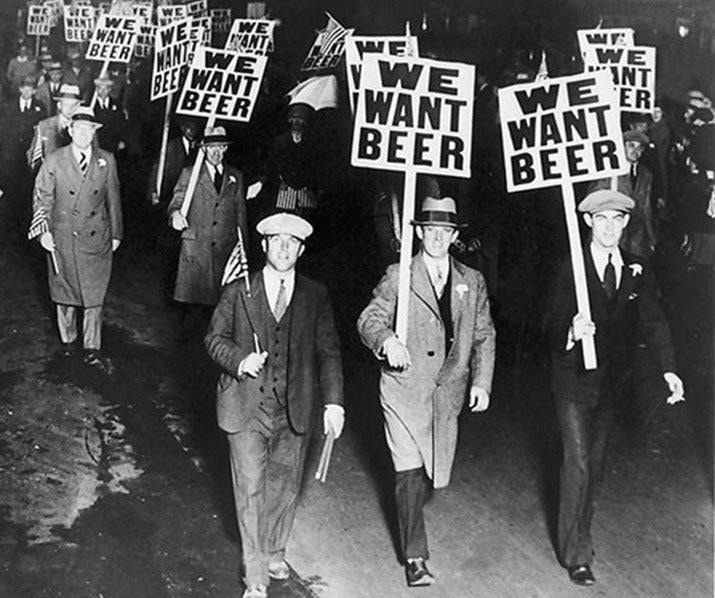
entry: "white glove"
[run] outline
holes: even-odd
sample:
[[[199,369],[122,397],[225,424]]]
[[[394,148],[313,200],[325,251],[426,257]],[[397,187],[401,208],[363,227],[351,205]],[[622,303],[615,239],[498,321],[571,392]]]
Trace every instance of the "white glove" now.
[[[248,200],[252,199],[257,196],[260,192],[262,188],[263,183],[259,181],[254,183],[249,186],[246,192],[246,199]]]
[[[112,239],[112,251],[114,252],[117,250],[121,243],[121,240],[119,239]]]
[[[325,406],[324,413],[324,434],[328,434],[329,431],[332,431],[335,439],[339,438],[342,432],[344,425],[344,409],[341,405],[333,404],[329,404]]]
[[[395,336],[391,336],[384,341],[382,351],[384,354],[390,367],[404,369],[411,365],[410,355],[405,345]]]
[[[490,402],[490,397],[489,392],[482,388],[475,385],[470,388],[470,392],[469,407],[472,412],[480,412],[485,411],[488,409]]]
[[[667,384],[671,393],[671,395],[666,400],[669,406],[681,401],[685,401],[684,392],[684,386],[682,381],[677,374],[670,372],[665,372],[663,377]]]
[[[260,353],[254,352],[248,355],[239,363],[238,372],[237,371],[238,376],[246,374],[254,378],[256,378],[263,367],[265,363],[268,353],[264,351]]]
[[[177,211],[172,212],[170,219],[170,224],[174,230],[181,231],[189,227],[188,222],[185,216],[181,212],[177,210]]]
[[[582,314],[578,313],[574,317],[572,321],[571,334],[574,341],[579,341],[588,336],[593,336],[596,331],[596,325]]]
[[[40,236],[39,240],[41,245],[46,251],[51,252],[55,250],[55,245],[52,233],[48,232],[43,232]]]

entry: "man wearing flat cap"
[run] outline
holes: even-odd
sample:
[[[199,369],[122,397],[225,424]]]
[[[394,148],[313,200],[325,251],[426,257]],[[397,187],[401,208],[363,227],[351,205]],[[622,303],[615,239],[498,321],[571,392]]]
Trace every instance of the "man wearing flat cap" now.
[[[634,206],[630,213],[629,225],[622,235],[620,243],[621,248],[642,259],[649,259],[653,254],[657,241],[652,200],[653,180],[653,173],[640,162],[643,152],[649,143],[649,139],[645,133],[639,130],[627,130],[623,135],[626,159],[630,167],[628,173],[616,177],[616,189],[634,201]],[[613,189],[613,178],[604,178],[593,182],[588,189],[588,193],[601,189]]]
[[[51,299],[56,305],[57,323],[62,344],[61,355],[68,357],[75,351],[79,308],[83,308],[82,341],[85,363],[108,372],[111,368],[110,362],[101,355],[102,309],[111,276],[113,253],[120,245],[123,235],[120,190],[115,159],[112,154],[92,146],[96,131],[100,126],[89,107],[79,107],[73,115],[70,128],[71,144],[47,155],[36,177],[33,207],[34,219],[46,219],[46,229],[39,237],[40,244],[56,261],[58,267],[56,272],[48,254],[48,276]]]
[[[208,354],[222,369],[217,389],[217,421],[228,437],[235,504],[245,568],[245,598],[265,598],[269,580],[287,580],[290,571],[285,559],[285,549],[293,523],[308,442],[313,430],[316,411],[322,412],[323,431],[340,437],[344,423],[342,370],[340,345],[327,288],[295,272],[296,262],[305,250],[305,241],[312,232],[312,226],[298,215],[280,212],[264,218],[256,227],[266,259],[265,267],[250,278],[250,286],[239,280],[224,287],[205,338]]]
[[[172,199],[167,208],[170,226],[181,233],[181,246],[173,300],[195,307],[201,312],[213,309],[218,301],[223,270],[229,256],[237,241],[239,226],[245,244],[247,237],[247,224],[243,174],[233,166],[224,163],[224,157],[230,142],[223,127],[206,128],[201,144],[204,158],[188,212],[185,217],[180,211],[186,194],[193,165],[184,168],[174,189]],[[209,316],[201,322],[201,313],[192,313],[191,308],[185,315],[195,324],[204,325]]]
[[[408,586],[430,585],[435,579],[425,564],[429,556],[423,513],[431,489],[448,486],[457,440],[457,418],[467,397],[471,412],[485,411],[489,405],[495,354],[495,331],[492,323],[485,282],[481,274],[450,257],[448,248],[457,239],[459,226],[455,201],[451,198],[436,199],[428,197],[423,202],[419,216],[413,223],[422,248],[412,260],[406,341],[397,337],[393,329],[399,288],[399,264],[391,265],[373,292],[373,298],[360,315],[357,326],[361,340],[381,362],[380,399],[383,409],[386,437],[396,474],[395,490],[401,549]]]
[[[592,192],[577,206],[591,232],[590,240],[584,251],[586,280],[591,313],[590,319],[577,310],[571,260],[566,260],[558,274],[546,323],[552,358],[552,387],[563,445],[563,460],[561,468],[558,525],[558,555],[572,582],[579,585],[591,585],[596,582],[591,567],[594,555],[590,530],[596,490],[603,475],[608,438],[613,425],[615,408],[625,399],[624,391],[627,386],[629,358],[637,327],[654,350],[670,394],[667,401],[670,405],[684,399],[683,383],[675,373],[675,363],[668,324],[658,302],[659,294],[654,276],[645,261],[621,249],[619,243],[634,206],[633,200],[618,191],[606,189]],[[583,367],[581,341],[588,336],[594,337],[598,367],[589,371]]]

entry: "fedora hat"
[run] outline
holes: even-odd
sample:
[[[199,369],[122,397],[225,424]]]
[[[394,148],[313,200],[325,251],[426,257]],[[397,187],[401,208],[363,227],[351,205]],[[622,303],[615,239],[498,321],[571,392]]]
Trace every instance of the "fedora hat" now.
[[[208,127],[205,129],[203,137],[200,143],[203,146],[220,144],[222,145],[232,143],[227,136],[225,128],[221,126],[214,127]]]
[[[93,126],[96,128],[100,128],[104,125],[96,120],[96,118],[93,109],[88,106],[79,106],[71,118],[73,125],[79,123],[88,124]]]
[[[459,229],[462,226],[458,220],[455,200],[450,197],[446,197],[439,199],[431,197],[426,197],[423,202],[417,218],[410,222],[414,225],[436,225],[451,226]]]

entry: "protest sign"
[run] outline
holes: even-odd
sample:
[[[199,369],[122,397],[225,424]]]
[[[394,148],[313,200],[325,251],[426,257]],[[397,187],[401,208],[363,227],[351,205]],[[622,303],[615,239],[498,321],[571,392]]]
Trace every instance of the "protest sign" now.
[[[225,44],[225,48],[238,52],[250,54],[265,55],[273,49],[273,35],[275,22],[267,19],[235,19],[233,23]]]
[[[26,31],[27,35],[40,36],[46,36],[50,34],[50,11],[49,7],[42,5],[28,5],[27,22],[27,26]]]
[[[644,113],[652,113],[655,107],[656,47],[640,46],[634,46],[595,45],[585,47],[583,58],[585,72],[592,72],[607,68],[612,75],[613,83],[618,90],[618,104],[622,110]]]
[[[187,3],[188,15],[192,17],[203,17],[208,16],[208,11],[207,0],[196,0]]]
[[[151,101],[170,95],[179,90],[182,72],[187,68],[198,40],[192,39],[191,32],[192,19],[188,18],[157,28],[156,36],[151,93]]]
[[[346,37],[345,44],[346,67],[351,111],[354,113],[357,102],[358,89],[360,85],[360,76],[364,54],[373,54],[385,56],[418,56],[418,41],[416,36],[350,36]]]
[[[111,2],[105,1],[100,1],[97,7],[96,17],[98,18],[103,14],[109,14],[111,10]]]
[[[540,80],[499,89],[499,111],[502,135],[507,191],[514,192],[561,185],[562,195],[568,233],[578,312],[590,319],[590,307],[586,283],[585,269],[576,210],[573,183],[621,174],[628,169],[623,147],[617,94],[608,72],[598,71],[571,76]],[[585,337],[581,342],[585,369],[595,369],[597,362],[593,337]]]
[[[232,17],[232,8],[226,8],[224,9],[210,9],[209,14],[212,23],[213,31],[219,33],[227,33],[231,29]]]
[[[267,57],[241,54],[231,51],[199,46],[196,50],[180,96],[176,111],[180,114],[204,117],[214,116],[220,119],[249,122],[256,101],[267,62]]]
[[[157,6],[157,22],[159,27],[165,26],[177,20],[183,19],[189,17],[188,7],[185,5],[166,5],[162,6]]]
[[[631,46],[635,45],[634,36],[634,30],[630,28],[621,27],[619,28],[598,28],[577,30],[577,37],[580,50],[582,57],[587,47],[595,45],[608,45]]]
[[[318,34],[301,67],[301,71],[308,71],[332,68],[336,67],[339,63],[342,57],[345,45],[345,38],[353,33],[354,29],[346,29],[335,19],[327,12],[328,22],[325,29],[321,30]]]
[[[134,47],[134,57],[139,58],[144,58],[152,55],[157,28],[155,25],[151,25],[141,24],[139,30],[136,43]]]
[[[143,2],[132,2],[132,11],[133,15],[141,19],[143,25],[152,25],[153,5],[151,1],[145,1]]]
[[[395,332],[402,341],[406,342],[413,233],[410,222],[414,215],[417,173],[470,177],[475,69],[473,65],[409,57],[384,56],[372,53],[364,55],[354,121],[351,161],[353,166],[405,172],[398,292],[395,323]]]
[[[414,167],[418,172],[449,176],[470,177],[472,138],[472,115],[475,68],[471,65],[410,57],[397,57],[366,54],[364,58],[355,119],[352,153],[353,166],[402,171],[408,166]]]
[[[65,5],[64,10],[64,24],[65,40],[68,42],[75,42],[75,43],[88,41],[91,37],[95,27],[95,9],[91,6],[85,6]]]
[[[129,63],[139,30],[139,19],[135,17],[106,14],[100,17],[88,47],[85,57],[90,60],[109,62],[118,62]]]

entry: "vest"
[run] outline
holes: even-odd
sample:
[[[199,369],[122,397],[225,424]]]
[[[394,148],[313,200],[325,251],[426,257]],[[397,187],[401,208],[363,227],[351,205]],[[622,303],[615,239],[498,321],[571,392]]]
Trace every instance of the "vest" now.
[[[451,293],[452,269],[450,266],[448,276],[444,286],[441,298],[437,297],[437,301],[441,317],[444,325],[445,333],[445,358],[448,354],[454,339],[454,334],[451,313]]]
[[[263,348],[269,353],[263,371],[263,393],[266,401],[272,402],[281,407],[285,407],[287,396],[288,354],[289,331],[292,314],[292,301],[288,306],[280,322],[276,322],[275,318],[268,304],[265,293],[261,293],[261,300],[260,304],[265,330],[265,335],[267,346]]]

